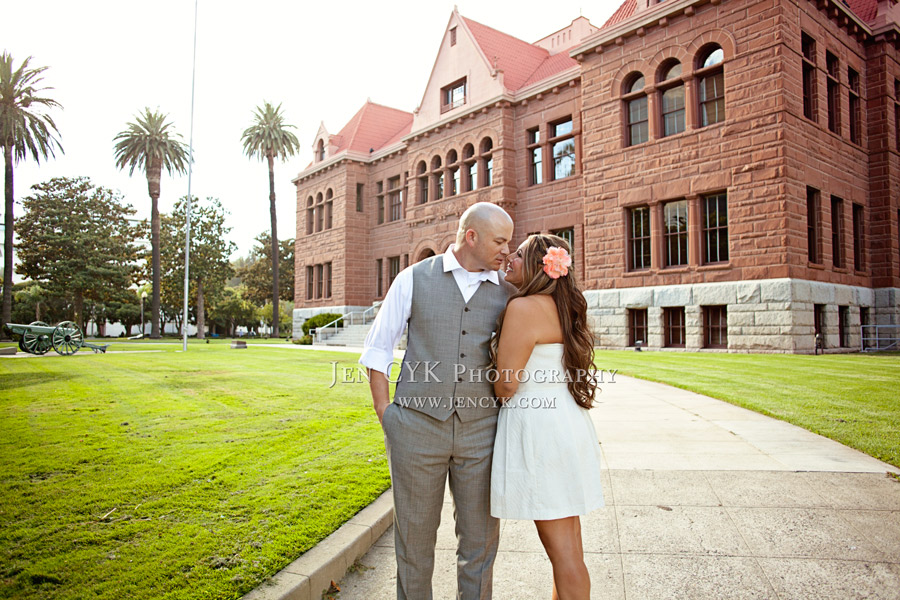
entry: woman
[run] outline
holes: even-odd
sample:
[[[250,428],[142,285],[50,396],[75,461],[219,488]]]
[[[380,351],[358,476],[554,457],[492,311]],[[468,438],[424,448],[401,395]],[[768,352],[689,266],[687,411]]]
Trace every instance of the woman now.
[[[491,357],[499,375],[493,389],[503,404],[498,423],[492,466],[491,515],[498,518],[534,520],[540,538],[552,564],[554,584],[552,596],[553,600],[589,600],[590,578],[584,562],[579,516],[604,505],[600,481],[600,451],[597,435],[587,411],[591,406],[597,386],[593,361],[593,337],[587,325],[587,305],[573,274],[567,241],[555,235],[531,235],[507,260],[506,281],[518,287],[498,320],[498,335],[492,339]]]

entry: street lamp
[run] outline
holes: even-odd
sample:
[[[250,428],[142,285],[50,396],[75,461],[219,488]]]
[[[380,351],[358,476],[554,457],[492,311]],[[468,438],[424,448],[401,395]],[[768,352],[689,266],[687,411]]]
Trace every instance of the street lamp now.
[[[145,333],[144,318],[144,300],[148,295],[146,291],[141,292],[141,338],[143,338]]]

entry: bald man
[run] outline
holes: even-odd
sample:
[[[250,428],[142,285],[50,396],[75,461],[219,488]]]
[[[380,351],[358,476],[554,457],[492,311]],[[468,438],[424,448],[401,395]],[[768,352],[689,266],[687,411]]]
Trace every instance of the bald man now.
[[[368,368],[374,408],[383,428],[393,487],[395,547],[397,563],[397,598],[403,600],[431,600],[436,534],[439,524],[446,480],[453,498],[458,542],[457,556],[458,600],[482,600],[491,598],[493,565],[499,540],[499,521],[490,515],[490,477],[493,446],[499,409],[490,381],[479,373],[490,363],[488,347],[499,316],[515,288],[505,282],[499,272],[509,251],[514,222],[503,209],[492,203],[476,203],[461,216],[456,241],[444,254],[426,259],[402,271],[392,283],[366,341],[360,363]],[[394,350],[408,323],[407,349],[400,367],[394,401],[390,402],[388,378]]]

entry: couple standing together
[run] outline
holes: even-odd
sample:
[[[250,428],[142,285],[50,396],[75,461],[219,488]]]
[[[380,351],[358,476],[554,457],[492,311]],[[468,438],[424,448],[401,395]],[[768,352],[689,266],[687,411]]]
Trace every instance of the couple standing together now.
[[[392,283],[365,343],[360,362],[368,368],[374,407],[383,428],[393,488],[398,600],[431,600],[436,536],[448,479],[456,520],[458,600],[491,599],[493,566],[499,544],[500,518],[533,520],[553,568],[553,599],[587,600],[590,596],[590,580],[583,556],[579,516],[603,506],[600,478],[600,448],[588,411],[597,388],[593,364],[593,339],[587,324],[587,304],[575,281],[566,241],[554,235],[532,235],[513,253],[508,252],[514,225],[509,215],[497,205],[485,202],[472,205],[461,217],[455,243],[444,254],[428,258],[401,272]],[[389,378],[394,349],[408,324],[407,346],[392,403],[389,392]]]

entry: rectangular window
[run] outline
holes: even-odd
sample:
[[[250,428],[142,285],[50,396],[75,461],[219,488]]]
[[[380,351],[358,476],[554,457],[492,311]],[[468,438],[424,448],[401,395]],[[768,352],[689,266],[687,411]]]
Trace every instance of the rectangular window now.
[[[848,68],[849,106],[849,117],[850,139],[852,143],[861,144],[861,113],[860,90],[859,74],[853,68]]]
[[[837,57],[830,52],[826,51],[827,92],[828,127],[830,131],[840,134],[840,96],[839,73],[839,65]]]
[[[562,228],[564,229],[552,230],[550,233],[558,236],[564,239],[568,243],[570,251],[570,254],[573,258],[573,262],[576,254],[575,244],[574,227]]]
[[[325,229],[331,229],[333,224],[333,202],[330,201],[324,204],[325,214]]]
[[[309,234],[313,233],[314,229],[314,218],[315,208],[308,208],[306,214],[306,233]]]
[[[807,223],[808,245],[808,258],[809,262],[819,264],[821,263],[821,241],[819,237],[819,232],[820,196],[819,191],[811,187],[807,187]]]
[[[457,29],[458,28],[454,27],[450,29],[450,43],[451,47],[456,45],[457,33]]]
[[[425,176],[419,176],[419,203],[427,203],[428,201],[429,179],[427,175]]]
[[[639,342],[642,347],[646,347],[647,343],[648,319],[648,311],[645,307],[644,309],[628,309],[629,329],[629,346],[636,346]]]
[[[485,187],[490,187],[493,183],[492,179],[493,173],[493,160],[492,156],[484,160],[485,172],[484,177],[484,181]]]
[[[468,179],[467,184],[470,188],[465,191],[472,191],[477,188],[478,174],[478,164],[476,160],[468,164]]]
[[[702,220],[702,236],[704,264],[727,262],[729,258],[728,224],[727,213],[727,197],[725,193],[706,196],[701,199],[703,213]]]
[[[396,221],[401,219],[402,213],[402,193],[400,189],[400,177],[398,176],[388,179],[389,201],[389,206],[390,214],[389,221]]]
[[[441,114],[464,105],[466,100],[466,78],[463,78],[441,89]]]
[[[323,297],[324,289],[324,265],[320,264],[316,266],[316,298],[319,299]]]
[[[313,298],[314,292],[314,266],[307,266],[306,269],[307,291],[307,299],[310,300]]]
[[[460,171],[459,167],[455,167],[450,169],[451,176],[450,179],[450,189],[448,195],[452,196],[458,194],[460,190]]]
[[[849,306],[838,306],[839,347],[844,348],[849,347]]]
[[[634,207],[629,211],[630,219],[629,227],[630,239],[630,266],[631,270],[649,269],[651,265],[651,244],[650,221],[650,210],[648,206]]]
[[[855,270],[859,271],[863,270],[864,266],[864,212],[863,207],[859,204],[854,203],[852,215],[853,236],[854,256],[854,266]]]
[[[383,181],[376,182],[377,198],[377,223],[380,224],[384,223],[385,219],[384,187]]]
[[[661,92],[661,99],[663,136],[670,136],[684,131],[685,127],[685,86],[682,84]]]
[[[324,218],[324,212],[325,212],[323,203],[316,206],[316,231],[319,232],[323,230]]]
[[[685,311],[684,307],[670,307],[663,309],[664,313],[665,335],[665,347],[685,347]]]
[[[376,297],[383,297],[383,259],[376,259]]]
[[[803,57],[802,61],[803,105],[804,116],[813,121],[817,121],[816,86],[816,45],[814,39],[804,32],[801,36],[802,53]]]
[[[688,208],[686,199],[667,203],[663,206],[664,214],[665,266],[671,266],[688,265]]]
[[[725,120],[724,73],[720,71],[717,73],[700,78],[699,94],[700,106],[700,120],[702,128]]]
[[[703,316],[704,338],[704,347],[711,348],[727,348],[727,310],[726,306],[702,306]]]
[[[628,122],[628,146],[634,146],[646,142],[649,138],[647,96],[643,96],[627,102]]]
[[[550,141],[552,145],[553,165],[553,180],[559,180],[574,175],[575,171],[575,141],[572,136],[573,128],[573,122],[570,116],[564,121],[556,123],[551,125],[551,129],[552,137]]]
[[[325,295],[326,298],[332,298],[332,263],[328,261],[324,266]]]
[[[357,212],[363,212],[363,204],[364,184],[360,183],[356,183],[356,208]]]
[[[394,257],[388,257],[389,265],[389,275],[388,288],[391,285],[399,273],[400,271],[400,256]]]
[[[843,200],[832,195],[831,200],[832,245],[833,263],[834,267],[842,268],[844,264],[843,239]]]
[[[535,128],[527,132],[528,140],[527,148],[530,159],[530,175],[529,184],[534,186],[543,182],[542,166],[542,148],[540,145],[540,128]]]
[[[821,339],[821,348],[825,348],[824,329],[825,331],[824,322],[825,305],[821,304],[814,304],[814,332],[817,341]]]

